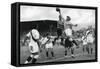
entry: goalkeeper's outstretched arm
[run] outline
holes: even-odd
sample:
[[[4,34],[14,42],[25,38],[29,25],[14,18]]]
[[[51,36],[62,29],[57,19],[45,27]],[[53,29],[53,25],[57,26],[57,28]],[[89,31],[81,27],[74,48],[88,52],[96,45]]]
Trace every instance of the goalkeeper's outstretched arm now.
[[[65,20],[62,15],[61,12],[60,7],[59,9],[57,6],[56,11],[59,12],[59,20],[63,21],[61,22],[64,23],[65,21]]]

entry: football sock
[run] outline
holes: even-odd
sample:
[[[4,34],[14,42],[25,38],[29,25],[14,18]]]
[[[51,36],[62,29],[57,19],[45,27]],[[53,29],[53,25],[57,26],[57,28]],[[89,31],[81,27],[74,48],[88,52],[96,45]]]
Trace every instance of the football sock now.
[[[32,59],[32,63],[34,63],[38,60],[35,58],[34,58]]]
[[[48,52],[46,52],[46,56],[48,57]]]
[[[30,55],[27,60],[26,59],[25,64],[29,63],[32,59],[32,57]]]
[[[51,51],[52,57],[54,57],[54,53],[52,52]]]

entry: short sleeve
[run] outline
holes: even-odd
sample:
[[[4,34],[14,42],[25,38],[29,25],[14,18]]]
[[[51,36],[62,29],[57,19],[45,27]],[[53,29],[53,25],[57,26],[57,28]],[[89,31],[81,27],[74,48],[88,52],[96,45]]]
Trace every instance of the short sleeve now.
[[[30,37],[30,32],[25,36]]]

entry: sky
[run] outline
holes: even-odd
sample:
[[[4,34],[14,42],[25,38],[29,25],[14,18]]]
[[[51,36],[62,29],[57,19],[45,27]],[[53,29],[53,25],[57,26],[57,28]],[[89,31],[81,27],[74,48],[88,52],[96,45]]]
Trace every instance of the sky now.
[[[20,9],[20,14],[21,12],[20,16],[20,20],[21,22],[25,21],[29,21],[44,20],[58,20],[59,13],[56,11],[56,7],[48,7],[34,6],[21,6]],[[78,24],[78,28],[85,27],[87,27],[89,25],[95,25],[95,10],[87,9],[81,9],[67,8],[60,8],[62,16],[65,18],[67,17],[65,16],[70,16],[71,18],[71,23],[76,24]]]

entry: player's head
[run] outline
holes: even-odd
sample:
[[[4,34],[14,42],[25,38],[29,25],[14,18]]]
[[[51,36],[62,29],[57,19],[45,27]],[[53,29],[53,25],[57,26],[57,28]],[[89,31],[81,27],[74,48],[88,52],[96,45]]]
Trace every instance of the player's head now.
[[[71,17],[70,16],[66,16],[66,21],[70,21],[71,19]]]
[[[59,7],[57,7],[56,10],[58,13],[60,11]]]
[[[38,25],[33,25],[33,27],[34,29],[38,29]]]

